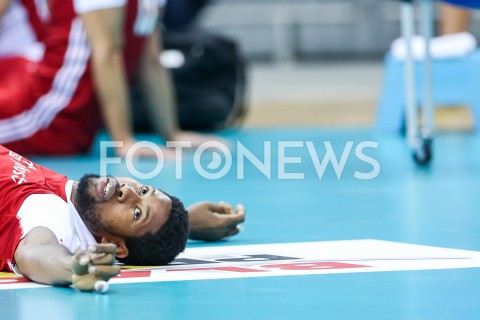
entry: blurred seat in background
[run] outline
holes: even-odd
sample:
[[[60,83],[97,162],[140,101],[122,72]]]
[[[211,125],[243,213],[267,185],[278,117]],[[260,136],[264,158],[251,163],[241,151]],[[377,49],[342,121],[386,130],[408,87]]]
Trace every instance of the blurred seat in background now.
[[[433,75],[434,101],[436,105],[451,106],[470,106],[476,127],[480,124],[480,95],[477,90],[480,86],[480,50],[477,50],[477,42],[474,36],[469,32],[470,22],[470,13],[468,9],[441,3],[440,10],[439,36],[433,38],[430,43],[430,50],[433,60]],[[385,72],[383,85],[377,111],[377,119],[376,126],[381,129],[395,130],[400,131],[404,126],[404,111],[405,107],[404,86],[404,62],[406,51],[406,43],[401,37],[392,42],[391,51],[386,54],[385,61]],[[423,70],[421,66],[425,53],[425,43],[423,37],[415,36],[412,40],[412,53],[417,62],[416,75],[417,105],[424,103],[423,90]],[[449,1],[458,4],[467,4],[474,7],[480,5],[480,1]]]

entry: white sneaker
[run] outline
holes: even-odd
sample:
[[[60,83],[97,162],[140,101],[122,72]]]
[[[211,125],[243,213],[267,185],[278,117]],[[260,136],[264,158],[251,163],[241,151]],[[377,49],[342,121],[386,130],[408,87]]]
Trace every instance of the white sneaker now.
[[[477,40],[471,33],[466,32],[459,33],[441,36],[432,38],[430,42],[430,50],[432,58],[449,58],[462,57],[475,50],[477,46]],[[412,53],[415,60],[423,60],[425,56],[425,42],[423,37],[417,35],[412,38]],[[391,45],[391,53],[396,59],[403,60],[406,58],[406,42],[403,37],[401,37],[394,40]]]

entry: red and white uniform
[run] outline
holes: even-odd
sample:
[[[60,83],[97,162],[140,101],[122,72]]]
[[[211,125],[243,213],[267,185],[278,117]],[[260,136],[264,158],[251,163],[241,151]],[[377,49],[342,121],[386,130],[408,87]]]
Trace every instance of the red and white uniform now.
[[[74,154],[88,151],[95,135],[101,124],[101,113],[98,108],[90,66],[90,49],[81,19],[77,14],[103,9],[126,6],[124,58],[128,80],[132,78],[137,67],[146,40],[152,33],[156,25],[159,6],[163,5],[163,0],[22,0],[30,15],[30,21],[41,21],[41,27],[33,26],[46,49],[43,58],[39,63],[28,62],[26,66],[14,74],[1,72],[10,65],[8,60],[0,60],[0,74],[8,74],[8,77],[0,76],[0,143],[19,153],[38,154]]]
[[[86,249],[89,244],[95,244],[96,241],[83,222],[70,199],[74,182],[66,177],[34,163],[7,148],[0,146],[0,271],[13,271],[14,254],[20,240],[27,235],[29,231],[36,227],[45,227],[51,230],[57,238],[59,243],[69,249],[72,253],[79,247]]]

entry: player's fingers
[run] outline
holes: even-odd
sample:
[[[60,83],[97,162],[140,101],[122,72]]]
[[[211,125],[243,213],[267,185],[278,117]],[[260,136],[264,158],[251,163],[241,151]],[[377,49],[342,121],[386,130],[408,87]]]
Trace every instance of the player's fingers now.
[[[142,158],[158,158],[159,156],[163,156],[164,160],[168,161],[172,161],[175,160],[175,156],[176,156],[175,150],[173,150],[166,148],[160,148],[161,152],[161,155],[149,148],[140,148],[135,152],[134,157],[135,159]]]
[[[77,289],[83,291],[95,291],[100,293],[104,293],[108,291],[108,281],[100,279],[94,274],[87,274],[82,276],[76,275],[72,275],[72,285]]]
[[[77,251],[73,257],[72,260],[72,270],[74,274],[82,275],[88,273],[88,266],[90,262],[90,258],[88,253],[84,251]]]
[[[219,203],[220,204],[212,203],[208,203],[208,209],[216,213],[223,214],[227,213],[225,207]]]
[[[241,230],[242,229],[238,226],[236,226],[236,227],[232,229],[227,233],[226,237],[234,236],[234,235],[238,234]]]
[[[165,160],[168,161],[172,161],[176,160],[176,151],[168,148],[163,148],[161,149]]]
[[[90,274],[94,274],[97,278],[108,281],[111,278],[120,274],[120,267],[115,265],[92,265],[90,266],[89,266],[88,270]]]
[[[232,206],[228,203],[224,201],[220,201],[219,204],[224,209],[224,213],[228,214],[232,214],[235,213],[235,212]]]
[[[238,213],[230,215],[224,217],[228,219],[228,222],[231,227],[232,226],[238,225],[239,223],[243,223],[245,220],[245,210],[243,206],[244,205],[239,204],[238,206],[237,204],[237,212]]]
[[[82,291],[93,291],[94,289],[94,285],[97,280],[95,275],[93,274],[80,275],[74,274],[72,277],[72,283],[74,287]]]
[[[116,251],[116,245],[112,243],[99,243],[101,244],[91,245],[89,246],[87,250],[91,253],[102,253],[111,254],[115,255]]]
[[[115,262],[115,256],[112,254],[101,253],[99,254],[91,254],[90,258],[93,265],[113,265]]]
[[[148,158],[157,157],[156,151],[150,148],[144,147],[140,146],[142,147],[137,148],[133,154],[132,154],[136,159],[141,158]]]
[[[243,205],[241,204],[237,204],[237,206],[236,210],[237,214],[240,213],[245,214],[245,209]]]

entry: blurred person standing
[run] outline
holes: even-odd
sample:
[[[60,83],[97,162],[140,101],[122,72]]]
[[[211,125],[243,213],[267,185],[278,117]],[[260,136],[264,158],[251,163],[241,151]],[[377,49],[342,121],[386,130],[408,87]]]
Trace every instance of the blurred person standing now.
[[[469,32],[471,17],[471,11],[467,8],[459,7],[457,1],[453,4],[446,2],[439,2],[439,22],[436,36],[431,39],[430,44],[430,52],[433,58],[447,58],[462,57],[473,51],[477,48],[477,39]],[[412,40],[412,51],[415,58],[419,60],[424,59],[425,49],[425,42],[422,36],[414,36]],[[399,59],[404,59],[406,54],[406,45],[403,38],[398,38],[392,42],[391,49],[393,56]]]
[[[440,17],[439,34],[442,35],[456,34],[469,31],[471,22],[471,11],[468,9],[447,3],[441,3],[439,9],[440,13]]]

